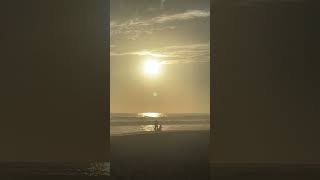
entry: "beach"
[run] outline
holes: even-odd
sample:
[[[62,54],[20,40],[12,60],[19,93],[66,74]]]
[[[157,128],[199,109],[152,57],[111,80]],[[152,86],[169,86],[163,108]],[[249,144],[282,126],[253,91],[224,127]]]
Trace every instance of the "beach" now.
[[[119,179],[119,178],[144,179],[209,179],[209,165],[208,161],[209,153],[209,131],[166,131],[168,132],[152,133],[153,132],[118,136],[111,136],[111,176]]]
[[[0,163],[0,179],[8,179],[12,180],[25,179],[66,179],[70,180],[77,179],[111,179],[115,180],[122,179],[184,179],[209,179],[209,143],[210,131],[209,116],[206,114],[169,114],[147,113],[147,116],[136,114],[121,114],[112,114],[111,119],[110,149],[111,153],[110,165],[106,162],[6,162]],[[154,121],[158,121],[163,127],[161,131],[154,132]]]

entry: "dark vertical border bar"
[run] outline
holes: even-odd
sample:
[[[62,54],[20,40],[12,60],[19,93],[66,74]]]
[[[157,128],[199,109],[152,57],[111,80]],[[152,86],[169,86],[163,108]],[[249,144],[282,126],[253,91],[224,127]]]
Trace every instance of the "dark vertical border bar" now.
[[[213,146],[214,132],[214,121],[213,116],[214,118],[213,98],[214,92],[213,94],[214,86],[214,37],[214,33],[213,29],[214,29],[213,25],[214,19],[214,6],[215,0],[211,0],[210,3],[210,134],[209,147],[208,162],[210,175],[210,179],[212,179],[211,171],[212,157]]]
[[[216,52],[215,49],[216,45],[215,40],[216,33],[215,32],[215,22],[216,16],[215,16],[217,0],[211,0],[210,3],[210,137],[209,144],[210,142],[209,149],[209,156],[208,160],[209,172],[209,178],[214,180],[213,175],[214,175],[213,166],[214,146],[213,146],[215,130],[215,116],[214,109],[215,105],[214,100],[214,94],[215,78],[214,73],[215,75]]]
[[[109,39],[109,25],[107,9],[109,9],[109,1],[103,0],[71,0],[67,1],[45,0],[36,0],[20,1],[3,0],[0,6],[0,62],[0,117],[1,121],[0,132],[0,162],[9,161],[38,161],[71,162],[106,161],[109,157],[109,116],[109,95]],[[106,122],[107,128],[103,127]]]
[[[106,58],[107,56],[106,62],[107,60],[106,67],[106,78],[107,76],[106,83],[106,98],[105,104],[106,102],[105,109],[106,113],[105,114],[106,121],[107,143],[107,159],[109,162],[111,158],[109,157],[111,156],[110,151],[110,1],[108,0],[104,0],[106,4],[105,22],[106,36]]]

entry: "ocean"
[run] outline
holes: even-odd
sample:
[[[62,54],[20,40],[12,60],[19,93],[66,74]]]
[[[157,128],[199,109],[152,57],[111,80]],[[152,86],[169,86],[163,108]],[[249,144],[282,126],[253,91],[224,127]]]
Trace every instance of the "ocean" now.
[[[210,130],[210,115],[201,113],[182,113],[178,114],[168,113],[147,112],[145,113],[111,113],[110,120],[110,128],[111,136],[123,135],[130,134],[135,134],[153,132],[154,128],[155,121],[158,121],[162,126],[162,131],[189,131],[206,130]]]

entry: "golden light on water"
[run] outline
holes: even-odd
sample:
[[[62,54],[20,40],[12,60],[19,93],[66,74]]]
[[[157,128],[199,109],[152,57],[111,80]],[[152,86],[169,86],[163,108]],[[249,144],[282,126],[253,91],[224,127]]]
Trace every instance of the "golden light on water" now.
[[[154,125],[144,125],[143,127],[142,125],[142,130],[146,132],[149,132],[154,131]]]
[[[163,116],[162,115],[162,113],[150,112],[146,112],[144,113],[140,113],[140,116],[145,117],[151,117],[155,118]]]

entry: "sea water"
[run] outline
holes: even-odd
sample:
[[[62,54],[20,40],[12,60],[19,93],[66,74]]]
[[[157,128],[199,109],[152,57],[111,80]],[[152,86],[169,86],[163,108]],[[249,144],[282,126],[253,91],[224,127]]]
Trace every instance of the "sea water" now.
[[[190,113],[183,113],[178,114],[162,113],[149,112],[147,113],[111,113],[110,118],[110,126],[111,136],[118,135],[153,132],[154,130],[155,122],[158,121],[162,126],[162,131],[187,131],[206,130],[210,129],[210,114]]]

